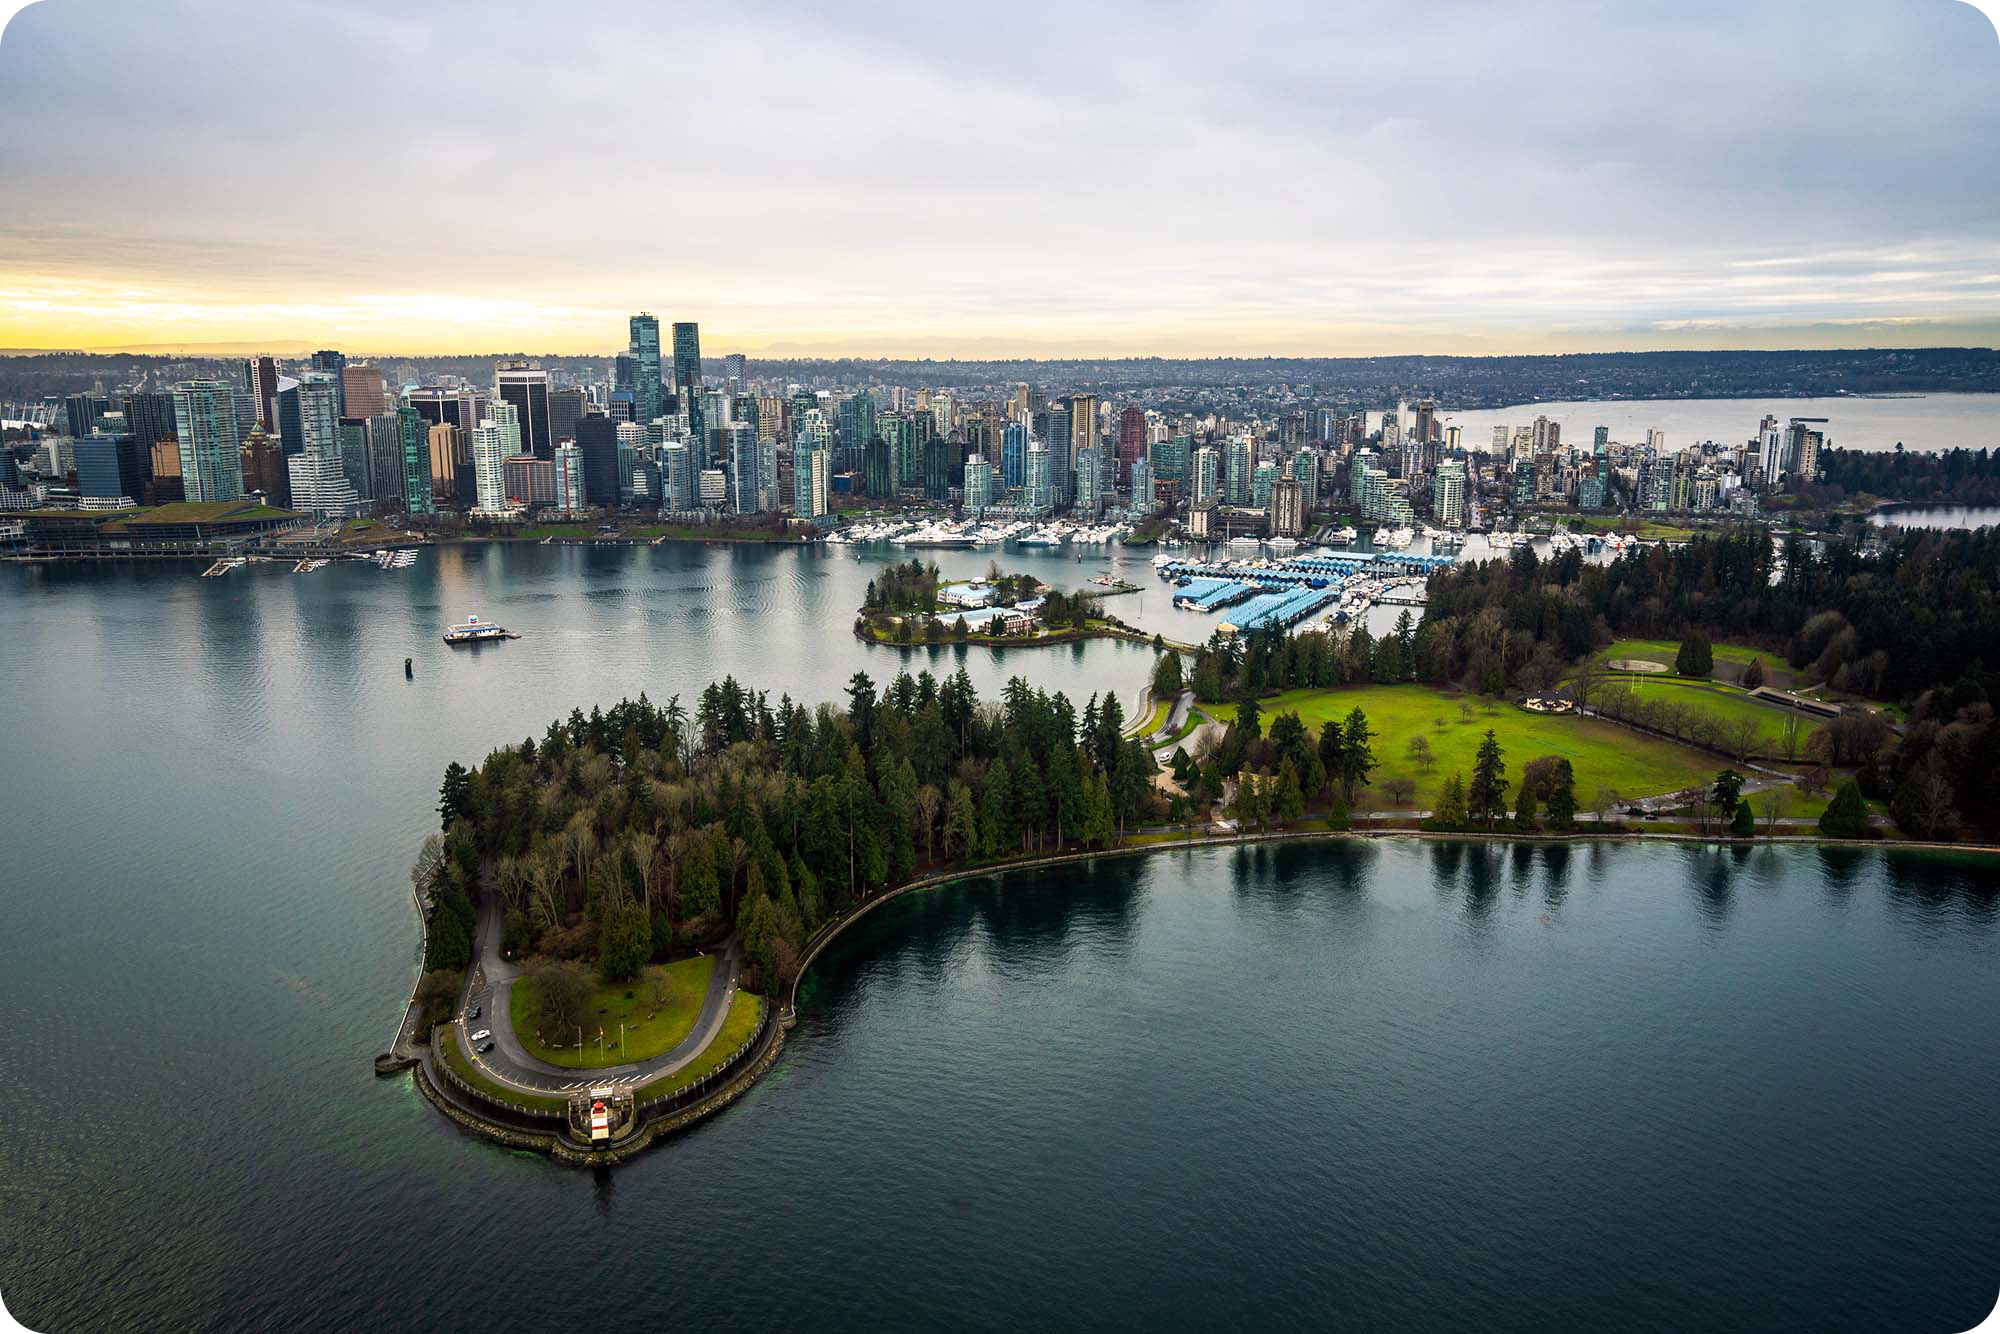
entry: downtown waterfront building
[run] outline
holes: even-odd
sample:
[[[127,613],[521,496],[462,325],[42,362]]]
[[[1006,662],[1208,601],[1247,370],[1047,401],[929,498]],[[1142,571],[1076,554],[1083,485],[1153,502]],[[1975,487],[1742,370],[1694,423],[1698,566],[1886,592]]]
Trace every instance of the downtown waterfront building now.
[[[197,379],[182,382],[174,388],[176,435],[179,443],[180,469],[185,498],[190,501],[236,500],[242,497],[240,442],[245,429],[238,420],[235,387],[221,380]]]

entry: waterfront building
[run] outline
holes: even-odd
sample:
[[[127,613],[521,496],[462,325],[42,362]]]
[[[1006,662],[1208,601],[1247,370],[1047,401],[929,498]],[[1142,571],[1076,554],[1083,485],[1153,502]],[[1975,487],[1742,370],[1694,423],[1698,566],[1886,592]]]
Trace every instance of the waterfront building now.
[[[537,363],[525,361],[500,362],[496,369],[496,395],[498,402],[488,416],[497,423],[501,420],[496,411],[500,404],[509,405],[513,411],[520,452],[529,452],[542,459],[552,458],[554,443],[549,398],[550,388],[548,372]]]
[[[661,351],[659,321],[648,313],[641,312],[629,318],[629,372],[631,383],[626,386],[633,394],[633,418],[641,423],[650,423],[662,415]]]
[[[670,512],[687,512],[698,508],[692,453],[685,443],[676,441],[665,444],[661,451],[662,496],[663,508]]]
[[[894,465],[890,444],[878,436],[868,442],[864,454],[863,485],[868,497],[883,498],[892,495],[894,491]]]
[[[1097,446],[1093,445],[1080,449],[1075,458],[1076,489],[1074,507],[1080,515],[1093,520],[1101,513],[1103,502],[1100,483],[1101,473]]]
[[[1431,495],[1431,506],[1433,517],[1438,524],[1449,529],[1459,529],[1465,527],[1467,478],[1463,461],[1447,460],[1440,464],[1432,480]]]
[[[1157,508],[1158,503],[1151,463],[1143,456],[1132,461],[1130,479],[1131,509],[1142,515],[1151,515]]]
[[[240,452],[240,465],[245,495],[260,491],[273,506],[289,505],[290,501],[288,458],[283,452],[279,441],[265,433],[260,425],[253,425],[244,439]]]
[[[474,479],[475,508],[482,513],[493,515],[505,513],[509,508],[506,490],[505,465],[506,459],[519,452],[518,448],[508,448],[511,443],[506,432],[495,420],[490,418],[478,424],[471,433]],[[507,407],[505,403],[495,403],[495,410]]]
[[[1273,481],[1268,502],[1270,531],[1273,536],[1296,537],[1302,534],[1304,527],[1304,511],[1300,484],[1294,479],[1287,477]]]
[[[573,517],[588,508],[581,447],[572,441],[557,446],[552,464],[555,496],[553,502],[554,508],[565,517]]]
[[[1145,451],[1147,422],[1145,410],[1136,407],[1129,407],[1120,412],[1117,445],[1118,486],[1126,489],[1131,483],[1133,465],[1141,460]]]
[[[84,509],[121,508],[135,504],[144,495],[142,448],[130,432],[101,432],[75,441],[74,456],[79,502]]]
[[[547,507],[556,504],[557,486],[554,460],[542,460],[524,452],[507,458],[504,464],[505,487],[510,506],[521,508]]]
[[[1191,463],[1189,494],[1191,509],[1220,501],[1219,452],[1210,446],[1195,451]]]
[[[728,497],[728,475],[721,469],[709,468],[700,470],[697,479],[698,500],[701,508],[717,510],[722,508]]]
[[[965,510],[977,516],[992,504],[992,479],[994,471],[991,462],[975,453],[967,457],[964,468],[963,505]]]
[[[622,431],[639,428],[616,422],[609,417],[590,415],[578,421],[575,443],[579,451],[579,465],[582,470],[582,496],[589,505],[614,507],[620,503],[619,436]]]
[[[1270,461],[1266,460],[1257,464],[1253,470],[1250,503],[1254,508],[1269,509],[1274,488],[1278,478],[1278,467]]]
[[[1192,436],[1187,434],[1175,434],[1152,444],[1149,449],[1149,458],[1156,481],[1184,483],[1188,480],[1188,469],[1194,446]]]
[[[1046,512],[1053,504],[1051,454],[1044,442],[1034,441],[1028,446],[1024,487],[1026,507],[1038,512]]]
[[[195,379],[181,382],[174,390],[176,426],[181,477],[187,501],[216,501],[240,499],[242,492],[240,445],[243,431],[239,429],[234,388],[222,380]]]
[[[405,403],[396,410],[402,453],[404,504],[409,515],[436,513],[426,425],[420,413]]]
[[[1028,435],[1028,425],[1024,422],[1017,421],[1007,424],[1003,430],[1000,471],[1002,487],[1009,490],[1017,489],[1024,486]]]
[[[1254,464],[1254,450],[1252,442],[1246,437],[1231,438],[1226,444],[1225,467],[1223,482],[1225,502],[1232,505],[1249,505],[1252,493]]]
[[[554,389],[550,395],[550,413],[551,437],[556,445],[574,442],[577,424],[586,413],[586,398],[583,390],[576,388]]]
[[[804,450],[794,460],[794,513],[801,518],[815,521],[831,513],[831,482],[833,453],[828,447]]]
[[[470,459],[470,440],[467,432],[455,424],[441,423],[428,426],[426,433],[433,500],[440,498],[459,500],[469,499],[469,494],[461,488],[460,475],[466,471],[461,465]]]
[[[1301,501],[1305,515],[1310,515],[1319,507],[1319,483],[1321,472],[1321,457],[1316,449],[1305,449],[1296,454],[1291,461],[1292,475],[1301,487]]]

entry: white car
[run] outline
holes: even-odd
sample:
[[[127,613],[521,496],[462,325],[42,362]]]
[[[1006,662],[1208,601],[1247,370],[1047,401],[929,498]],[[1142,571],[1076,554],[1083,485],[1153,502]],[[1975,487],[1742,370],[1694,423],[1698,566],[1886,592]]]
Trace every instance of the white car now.
[[[490,1030],[482,1029],[471,1035],[471,1040],[476,1043],[483,1041],[491,1036]]]

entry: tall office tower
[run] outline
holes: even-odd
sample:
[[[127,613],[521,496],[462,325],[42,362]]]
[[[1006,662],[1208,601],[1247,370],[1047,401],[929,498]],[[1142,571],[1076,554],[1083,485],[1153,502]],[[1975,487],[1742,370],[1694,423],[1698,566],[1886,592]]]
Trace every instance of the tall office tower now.
[[[1072,438],[1072,407],[1069,399],[1050,404],[1046,428],[1041,438],[1049,452],[1049,504],[1060,504],[1070,496],[1073,471]]]
[[[1002,489],[1017,489],[1024,485],[1028,429],[1026,422],[1015,420],[1004,427],[1000,471]]]
[[[176,436],[179,443],[180,471],[186,500],[194,501],[236,500],[242,496],[240,445],[234,386],[222,380],[197,379],[180,382],[174,389]]]
[[[642,312],[629,318],[630,333],[628,355],[632,363],[630,387],[634,396],[634,418],[642,423],[648,423],[663,415],[660,333],[657,317]]]
[[[345,355],[339,351],[327,349],[314,352],[309,361],[309,370],[326,375],[335,386],[336,402],[336,418],[346,415],[344,392],[344,373],[347,363]]]
[[[866,444],[863,457],[863,489],[870,498],[883,498],[893,494],[895,487],[895,468],[891,445],[878,434]]]
[[[1046,511],[1053,505],[1051,455],[1046,443],[1032,440],[1027,448],[1024,493],[1025,504],[1034,511]]]
[[[981,455],[968,455],[964,466],[963,509],[977,517],[992,503],[992,480],[994,473],[993,465]]]
[[[1157,507],[1156,489],[1150,462],[1143,457],[1133,461],[1130,480],[1131,508],[1140,515],[1151,515]]]
[[[585,393],[580,387],[552,390],[550,397],[550,422],[552,438],[557,445],[575,440],[576,425],[585,413]]]
[[[534,362],[501,362],[496,369],[496,392],[499,402],[513,406],[518,423],[521,449],[543,459],[552,459],[554,445],[549,398],[550,389],[548,372]]]
[[[145,502],[154,505],[176,503],[186,499],[181,470],[181,457],[178,442],[174,436],[170,435],[154,444],[150,456],[151,479],[146,488]],[[0,455],[10,462],[12,456]]]
[[[371,485],[371,463],[366,426],[360,422],[341,421],[337,427],[340,455],[344,474],[360,498],[373,500],[374,495]],[[246,469],[246,489],[250,486],[249,475]]]
[[[144,494],[141,457],[143,452],[136,439],[128,432],[98,432],[75,442],[74,455],[80,504],[85,509],[120,508],[135,504]]]
[[[471,390],[426,386],[409,390],[404,399],[414,407],[429,425],[449,424],[467,433],[486,415],[481,395]]]
[[[677,322],[672,325],[674,386],[684,402],[691,393],[698,393],[702,383],[701,360],[698,326],[696,322]]]
[[[371,365],[361,364],[344,366],[342,373],[342,415],[345,420],[364,420],[382,415],[388,410],[384,380],[380,371]]]
[[[265,353],[249,359],[245,364],[246,383],[251,393],[257,421],[268,434],[274,435],[278,432],[277,415],[277,398],[279,377],[276,358]]]
[[[1168,481],[1184,485],[1189,475],[1189,466],[1193,450],[1193,436],[1181,432],[1149,446],[1149,458],[1156,481]]]
[[[96,396],[86,392],[68,395],[63,401],[66,433],[73,439],[80,439],[88,436],[96,429],[98,413]]]
[[[125,404],[126,427],[145,448],[149,449],[160,441],[173,438],[175,433],[173,395],[168,392],[141,392],[126,395]]]
[[[1269,528],[1273,536],[1298,537],[1304,530],[1304,509],[1299,482],[1289,477],[1282,477],[1273,482],[1269,500]]]
[[[799,518],[818,519],[830,514],[832,452],[822,447],[801,452],[794,461],[794,512]]]
[[[923,493],[926,499],[940,501],[948,499],[950,487],[951,457],[956,449],[944,439],[935,436],[925,443],[921,456]]]
[[[1492,439],[1490,449],[1491,454],[1497,459],[1507,457],[1510,450],[1511,433],[1509,427],[1503,424],[1492,427]]]
[[[731,426],[728,430],[729,451],[730,505],[739,514],[761,513],[765,508],[755,433]]]
[[[508,509],[505,481],[505,460],[514,452],[507,448],[501,427],[489,418],[476,426],[471,433],[473,459],[475,507],[480,512],[496,515]]]
[[[426,426],[421,416],[414,408],[404,404],[397,408],[396,413],[402,450],[403,478],[403,492],[406,511],[412,514],[435,514],[435,500],[433,491]]]
[[[400,413],[393,409],[369,417],[365,424],[369,450],[370,492],[378,503],[387,502],[405,508],[406,485],[405,453]]]
[[[558,445],[553,457],[554,507],[564,516],[574,516],[588,508],[581,449],[579,445],[572,442]]]
[[[425,437],[432,480],[433,501],[442,499],[461,500],[469,498],[460,485],[461,461],[469,456],[469,437],[460,427],[449,423],[427,425]]]
[[[740,386],[746,376],[747,360],[745,354],[731,353],[724,356],[724,378]]]
[[[1593,453],[1600,457],[1604,456],[1608,449],[1608,427],[1600,425],[1593,429]],[[1774,424],[1775,419],[1767,417],[1766,421]]]
[[[917,479],[917,460],[915,450],[914,434],[909,417],[900,411],[892,411],[878,415],[875,422],[876,434],[888,447],[890,485],[894,487],[913,485]]]
[[[619,503],[618,438],[620,424],[607,417],[592,415],[581,419],[577,426],[576,444],[579,450],[583,481],[583,495],[590,505],[615,506]]]
[[[1146,446],[1146,414],[1141,408],[1129,407],[1122,411],[1119,421],[1117,447],[1118,480],[1121,487],[1128,487],[1131,482],[1132,465],[1143,457]]]
[[[1098,442],[1098,418],[1099,402],[1097,396],[1088,394],[1073,395],[1070,401],[1071,445],[1069,456],[1073,462],[1082,449],[1096,446]]]
[[[490,405],[487,418],[501,431],[501,440],[506,449],[507,458],[519,453],[531,453],[524,440],[518,411],[513,404],[503,401],[496,401]]]
[[[1242,506],[1250,504],[1254,470],[1254,452],[1252,442],[1243,436],[1226,441],[1226,466],[1223,481],[1225,503]]]
[[[1292,476],[1300,485],[1303,513],[1309,515],[1318,507],[1321,457],[1316,450],[1306,449],[1295,455],[1291,462]]]
[[[1441,463],[1432,481],[1431,496],[1433,518],[1444,527],[1454,529],[1465,527],[1466,518],[1465,506],[1467,483],[1465,464],[1456,460],[1448,460]]]
[[[291,504],[288,461],[278,440],[264,432],[260,425],[253,425],[240,448],[240,466],[245,493],[262,492],[270,505],[283,507]]]
[[[301,449],[287,455],[292,507],[323,517],[342,517],[361,513],[367,508],[359,491],[352,483],[341,436],[339,380],[326,373],[326,378],[303,381],[286,392],[292,394],[298,417]]]

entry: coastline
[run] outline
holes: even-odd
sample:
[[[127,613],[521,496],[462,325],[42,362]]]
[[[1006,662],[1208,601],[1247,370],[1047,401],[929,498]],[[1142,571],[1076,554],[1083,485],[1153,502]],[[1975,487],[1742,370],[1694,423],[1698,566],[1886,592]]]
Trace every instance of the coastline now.
[[[808,943],[780,1006],[775,996],[767,1000],[767,1015],[759,1035],[746,1045],[747,1056],[719,1087],[660,1117],[640,1121],[624,1139],[602,1149],[583,1149],[556,1132],[532,1130],[483,1115],[433,1077],[431,1045],[409,1067],[417,1089],[433,1107],[464,1130],[509,1148],[533,1150],[571,1166],[606,1166],[619,1163],[727,1108],[754,1087],[776,1064],[784,1046],[784,1034],[796,1023],[799,992],[809,971],[832,942],[883,905],[911,894],[990,876],[1112,858],[1201,849],[1295,842],[1402,839],[1435,842],[1484,842],[1500,844],[1660,843],[1748,849],[1761,845],[1816,846],[1862,850],[1936,852],[2000,858],[2000,845],[1947,843],[1890,839],[1843,840],[1816,835],[1771,835],[1740,839],[1674,832],[1571,834],[1472,831],[1278,829],[1192,837],[1098,849],[1079,849],[938,871],[886,889],[827,921]]]

